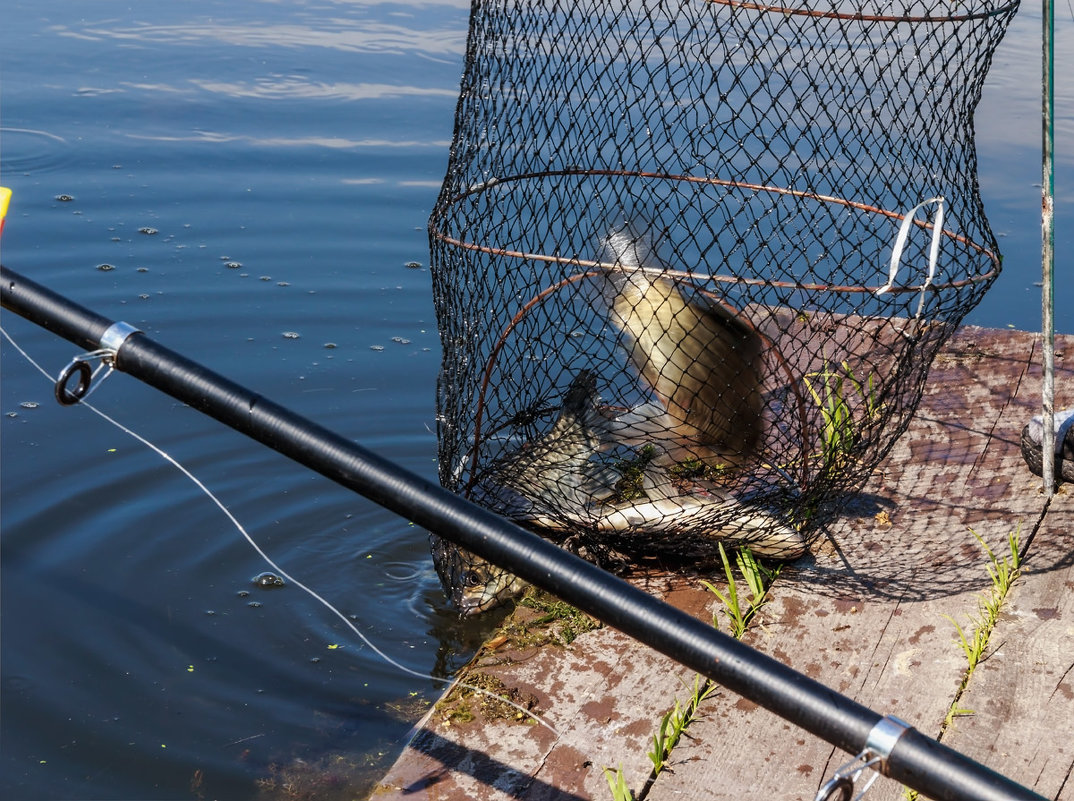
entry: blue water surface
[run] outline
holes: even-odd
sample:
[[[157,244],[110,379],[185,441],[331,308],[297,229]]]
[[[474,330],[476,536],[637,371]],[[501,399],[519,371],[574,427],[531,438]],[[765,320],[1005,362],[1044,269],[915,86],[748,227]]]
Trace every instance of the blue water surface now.
[[[162,343],[431,479],[436,479],[435,384],[440,354],[431,297],[426,222],[446,167],[470,6],[463,0],[352,2],[341,0],[144,2],[8,0],[0,18],[3,102],[0,126],[0,180],[15,191],[1,252],[6,265],[111,318],[126,320]],[[0,396],[2,456],[0,797],[7,799],[273,798],[284,782],[320,782],[318,798],[346,797],[370,787],[443,684],[402,672],[381,658],[295,584],[263,590],[252,579],[269,568],[205,494],[158,454],[84,408],[59,408],[49,383],[5,341]],[[177,459],[210,488],[279,566],[329,599],[392,659],[421,674],[445,675],[464,661],[490,622],[459,623],[431,570],[426,533],[122,374],[104,381],[90,402]],[[1005,256],[1004,274],[967,322],[1035,330],[1039,325],[1039,17],[1026,8],[997,55],[977,120],[982,195]],[[1058,90],[1057,299],[1059,330],[1074,334],[1071,228],[1074,105],[1069,80]],[[74,347],[8,312],[3,329],[53,375],[76,354]],[[1059,75],[1073,74],[1074,19],[1058,20]]]
[[[3,237],[3,263],[109,317],[130,322],[161,342],[433,480],[436,476],[434,387],[440,352],[431,301],[425,224],[446,166],[469,10],[464,2],[352,3],[198,2],[179,3],[21,2],[6,5],[0,38],[3,67],[2,171],[15,196]],[[340,792],[370,784],[442,685],[402,673],[374,654],[338,620],[293,586],[260,590],[251,579],[269,568],[202,492],[159,456],[83,408],[59,409],[47,382],[6,343],[3,352],[2,715],[0,719],[0,796],[7,798],[251,798],[284,783],[330,777]],[[477,631],[459,625],[431,570],[426,533],[129,378],[114,374],[90,401],[162,448],[204,481],[281,567],[328,598],[391,658],[420,673],[444,674],[465,659]],[[77,352],[52,335],[5,312],[4,329],[53,374]]]

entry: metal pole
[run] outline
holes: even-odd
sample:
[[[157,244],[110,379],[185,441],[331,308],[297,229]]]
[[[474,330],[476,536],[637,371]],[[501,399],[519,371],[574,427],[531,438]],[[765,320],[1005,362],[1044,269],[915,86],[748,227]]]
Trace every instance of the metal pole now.
[[[1053,157],[1054,141],[1054,9],[1052,0],[1043,0],[1042,9],[1043,26],[1042,31],[1042,338],[1043,342],[1042,363],[1043,378],[1042,387],[1042,479],[1045,498],[1050,500],[1055,490],[1055,474],[1054,359],[1054,165]]]
[[[889,719],[807,677],[531,533],[162,346],[124,324],[115,324],[4,267],[0,267],[0,303],[10,310],[65,337],[86,350],[98,350],[105,332],[121,328],[128,332],[115,347],[115,367],[189,405],[381,505],[537,585],[604,622],[849,753],[861,754],[874,731]],[[935,799],[994,801],[1042,801],[1042,797],[909,727],[896,741],[883,767],[885,774]]]

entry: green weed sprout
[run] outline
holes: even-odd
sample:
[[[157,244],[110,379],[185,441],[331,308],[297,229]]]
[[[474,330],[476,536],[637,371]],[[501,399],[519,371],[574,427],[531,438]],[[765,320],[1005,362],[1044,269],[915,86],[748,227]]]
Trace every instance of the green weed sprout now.
[[[825,464],[835,466],[843,463],[849,458],[860,439],[860,425],[855,418],[855,409],[862,413],[862,424],[876,420],[880,410],[876,395],[873,372],[863,381],[858,379],[847,361],[843,361],[838,368],[833,369],[826,363],[821,371],[807,373],[804,378],[805,387],[821,412],[823,425],[821,430],[822,456]]]
[[[742,548],[737,551],[735,560],[739,571],[745,582],[750,594],[744,606],[740,601],[738,587],[729,559],[722,543],[718,543],[721,558],[727,580],[727,591],[726,595],[708,581],[701,582],[704,587],[717,596],[725,608],[725,613],[730,620],[731,635],[739,640],[743,636],[750,622],[767,602],[768,588],[778,575],[780,567],[770,569],[759,563],[748,548]],[[713,612],[713,626],[719,628],[718,614]]]
[[[619,766],[614,772],[606,767],[602,768],[609,787],[613,801],[634,801],[634,796],[627,786],[621,762]]]
[[[1021,563],[1019,554],[1020,526],[1008,535],[1008,545],[1009,553],[999,558],[979,535],[970,528],[971,532],[981,545],[989,560],[986,569],[993,585],[989,592],[980,594],[978,598],[978,618],[971,620],[972,630],[968,633],[951,615],[944,615],[954,625],[959,636],[958,641],[967,659],[968,674],[972,672],[983,657],[990,635],[996,624],[1003,604],[1010,589],[1020,572]]]
[[[653,750],[647,753],[654,767],[652,777],[657,777],[666,764],[669,756],[681,738],[684,731],[696,717],[699,706],[717,686],[707,680],[702,684],[700,675],[695,675],[691,697],[684,706],[677,698],[674,705],[662,718],[656,732],[653,736]]]
[[[960,700],[968,685],[973,672],[983,658],[991,635],[998,621],[999,614],[1012,586],[1020,575],[1020,525],[1008,535],[1008,553],[999,558],[975,530],[969,529],[981,546],[988,558],[986,569],[992,583],[991,590],[978,595],[978,613],[976,618],[971,618],[969,627],[963,628],[951,615],[944,615],[954,626],[958,635],[957,641],[967,660],[967,668],[950,706],[941,729],[941,735],[949,729],[956,717],[972,715],[974,711],[959,706]]]

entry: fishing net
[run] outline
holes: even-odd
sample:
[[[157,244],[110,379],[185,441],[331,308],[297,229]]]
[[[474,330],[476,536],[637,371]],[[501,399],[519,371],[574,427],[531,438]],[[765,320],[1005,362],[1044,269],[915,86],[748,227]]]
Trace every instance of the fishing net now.
[[[444,354],[438,396],[441,480],[447,487],[597,559],[616,554],[661,553],[692,561],[715,554],[720,541],[778,559],[800,556],[827,510],[861,485],[909,423],[934,354],[999,273],[999,254],[978,195],[972,118],[991,57],[1019,3],[1002,0],[823,0],[779,6],[729,0],[495,1],[474,3],[449,168],[430,222],[432,282]],[[445,543],[433,543],[447,586],[481,581]]]

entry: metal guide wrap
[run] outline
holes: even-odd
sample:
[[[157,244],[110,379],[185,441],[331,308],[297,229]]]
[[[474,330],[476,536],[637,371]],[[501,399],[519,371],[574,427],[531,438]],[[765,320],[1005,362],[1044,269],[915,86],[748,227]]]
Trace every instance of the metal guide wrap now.
[[[718,557],[717,544],[749,546],[762,557],[793,558],[803,553],[825,512],[862,485],[910,421],[934,354],[999,274],[1000,256],[978,194],[972,117],[993,54],[1018,2],[925,0],[828,0],[780,5],[722,0],[491,1],[474,3],[450,162],[429,226],[435,303],[444,351],[437,403],[442,484],[604,564],[649,556],[695,565]],[[434,540],[440,574],[467,611],[484,608],[513,591],[508,577],[495,582],[476,559]]]

